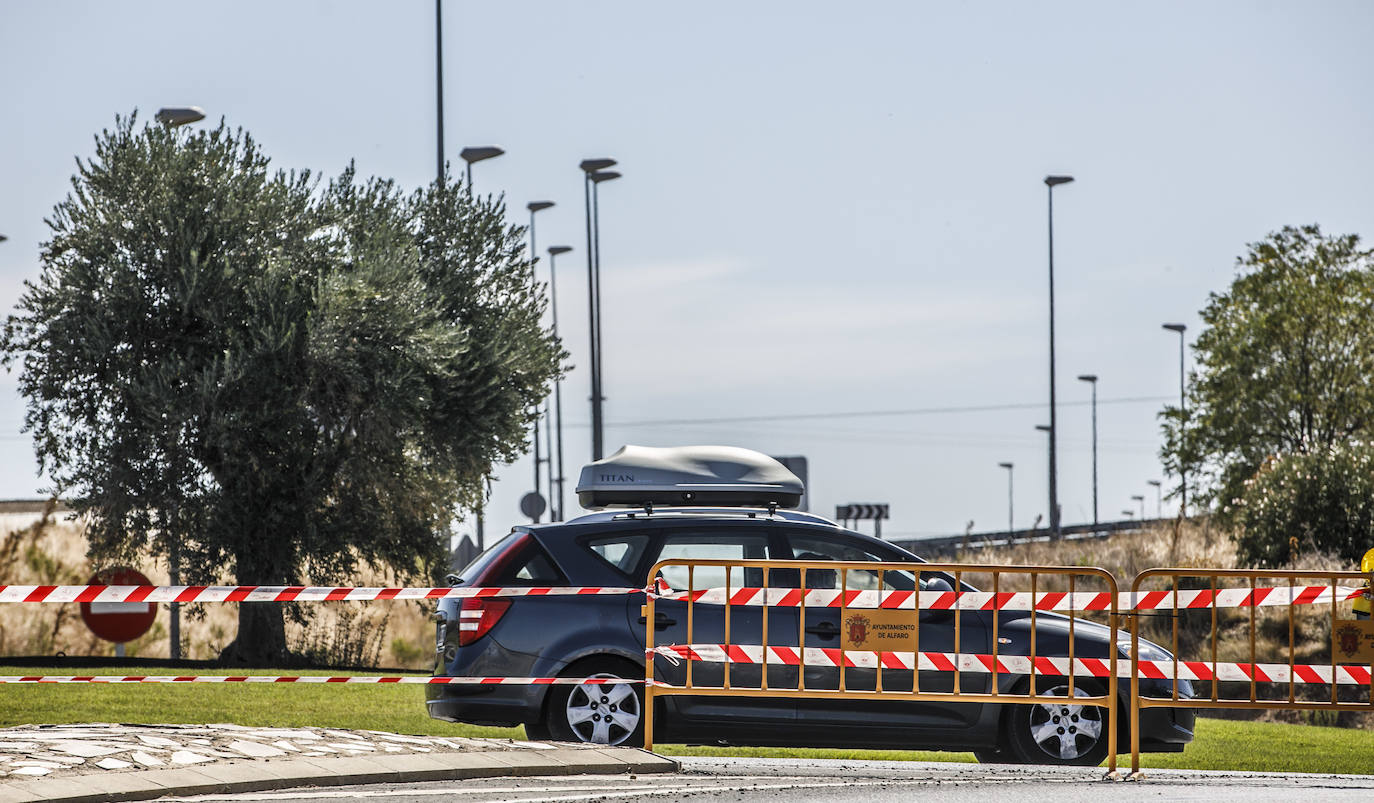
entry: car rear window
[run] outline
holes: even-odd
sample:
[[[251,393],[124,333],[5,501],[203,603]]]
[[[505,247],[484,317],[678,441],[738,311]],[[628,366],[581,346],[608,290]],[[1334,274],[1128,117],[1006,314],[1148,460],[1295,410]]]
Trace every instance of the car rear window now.
[[[537,586],[566,584],[565,577],[543,549],[528,533],[513,532],[493,547],[485,552],[466,568],[461,575],[463,585],[488,587],[511,586]]]
[[[583,541],[584,546],[604,562],[628,577],[632,575],[639,564],[650,541],[650,535],[641,533],[593,537]]]

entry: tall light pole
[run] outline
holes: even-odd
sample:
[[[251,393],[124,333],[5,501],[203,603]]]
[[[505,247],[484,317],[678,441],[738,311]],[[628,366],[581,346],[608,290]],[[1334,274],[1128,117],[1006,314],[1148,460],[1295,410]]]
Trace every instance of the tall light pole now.
[[[537,212],[553,207],[555,202],[547,201],[537,201],[526,204],[530,215],[529,234],[530,278],[532,288],[537,287],[537,281],[535,267],[538,258],[537,253],[535,229],[535,216]],[[536,403],[534,410],[535,417],[532,429],[534,492],[537,496],[541,490],[540,467],[542,463],[539,432],[539,419],[538,404]],[[534,516],[534,523],[539,523],[542,516]],[[554,520],[553,515],[554,511],[550,511],[550,521]]]
[[[603,457],[602,380],[601,328],[600,323],[599,219],[597,204],[597,187],[601,182],[618,178],[621,174],[605,170],[616,164],[615,160],[607,158],[585,159],[579,165],[584,172],[584,193],[586,204],[588,263],[589,323],[592,359],[590,367],[592,378],[591,400],[592,434],[592,451],[593,461]]]
[[[1074,177],[1062,175],[1051,175],[1044,178],[1048,193],[1048,235],[1049,317],[1049,344],[1050,348],[1049,371],[1050,395],[1049,452],[1049,494],[1051,535],[1056,541],[1062,537],[1057,496],[1057,424],[1056,401],[1055,339],[1054,277],[1053,216],[1053,191],[1055,186],[1072,182]]]
[[[442,58],[442,25],[441,0],[435,0],[436,36],[436,108],[437,130],[436,140],[437,146],[437,179],[442,182],[445,172],[444,147],[443,77]]]
[[[1013,498],[1013,482],[1014,464],[1011,462],[1002,462],[997,465],[1002,468],[1007,470],[1008,492],[1008,541],[1012,540],[1014,531]]]
[[[469,193],[472,187],[472,164],[500,156],[504,154],[503,148],[492,146],[464,147],[460,153],[460,157],[466,162],[466,179]]]
[[[155,119],[169,129],[196,122],[205,118],[205,112],[198,107],[163,107],[155,114]],[[182,659],[180,640],[180,612],[179,603],[174,601],[169,604],[169,656],[173,661]],[[176,541],[180,534],[174,532],[168,542],[169,584],[173,586],[180,585],[179,568],[179,545]],[[119,643],[116,647],[116,657],[124,657],[124,647]]]
[[[1180,417],[1179,424],[1180,446],[1187,418],[1185,402],[1185,339],[1186,325],[1181,323],[1164,323],[1162,329],[1176,332],[1179,336],[1179,383],[1180,403],[1179,407]],[[1185,519],[1187,515],[1187,492],[1186,471],[1180,455],[1180,462],[1179,466],[1181,495],[1180,516]]]
[[[1140,509],[1140,518],[1142,522],[1146,520],[1145,503],[1145,497],[1142,495],[1132,495],[1131,499],[1139,503]]]
[[[1098,449],[1097,426],[1097,386],[1098,376],[1090,374],[1077,376],[1080,381],[1090,383],[1092,387],[1092,469],[1093,491],[1093,519],[1094,529],[1099,525],[1098,504]]]
[[[1154,487],[1157,492],[1157,518],[1162,520],[1162,482],[1159,480],[1147,480],[1148,484]]]
[[[549,466],[550,475],[549,480],[550,494],[553,498],[555,481],[557,486],[557,505],[553,520],[562,522],[566,517],[564,501],[563,431],[561,409],[561,379],[555,379],[554,398],[557,439],[556,453],[557,459],[557,478],[553,477],[553,464],[551,455]],[[549,257],[552,328],[554,336],[558,338],[558,326],[556,284],[556,256],[573,250],[571,246],[559,245],[548,248]],[[550,447],[553,448],[553,441],[550,437]]]

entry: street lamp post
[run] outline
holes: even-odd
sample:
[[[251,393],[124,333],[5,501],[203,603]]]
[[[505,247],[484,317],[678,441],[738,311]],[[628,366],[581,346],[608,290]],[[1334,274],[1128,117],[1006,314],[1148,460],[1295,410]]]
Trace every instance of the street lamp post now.
[[[1146,520],[1145,503],[1145,497],[1142,495],[1132,495],[1131,499],[1139,503],[1140,509],[1140,518],[1142,522]]]
[[[599,250],[599,223],[596,195],[596,186],[603,181],[617,179],[621,174],[605,170],[617,164],[615,160],[607,158],[585,159],[578,165],[584,172],[584,195],[586,206],[588,269],[590,349],[592,441],[592,460],[600,460],[603,455],[603,437],[601,368],[602,360],[600,335]]]
[[[504,154],[504,149],[494,146],[479,146],[475,147],[464,147],[460,153],[460,157],[466,162],[466,181],[470,194],[472,186],[472,167],[474,163],[498,157]]]
[[[196,122],[205,118],[205,112],[197,106],[189,107],[162,107],[155,115],[156,120],[169,129]],[[169,604],[169,657],[173,660],[180,660],[182,656],[180,640],[180,605],[174,601]],[[176,540],[179,534],[174,532],[168,542],[169,585],[175,586],[180,585],[179,566],[179,546]],[[116,644],[116,657],[123,657],[125,647],[121,644]]]
[[[1092,469],[1093,491],[1093,519],[1094,529],[1099,525],[1098,502],[1098,449],[1097,426],[1097,386],[1098,376],[1090,374],[1077,376],[1080,381],[1088,382],[1092,387]]]
[[[555,202],[547,201],[537,201],[526,204],[530,215],[529,234],[530,278],[532,288],[537,286],[535,264],[537,260],[537,253],[535,229],[535,216],[537,212],[553,207]],[[535,417],[532,429],[534,492],[538,496],[541,488],[540,470],[541,462],[541,447],[539,433],[539,416],[537,402],[534,411]],[[539,523],[542,516],[536,516],[533,523]],[[550,511],[551,515],[551,521],[555,520],[553,516],[554,511]]]
[[[1013,494],[1013,482],[1014,464],[1011,462],[1002,462],[997,465],[1002,468],[1007,470],[1008,492],[1008,541],[1010,542],[1013,538],[1014,527]]]
[[[1051,175],[1044,178],[1048,193],[1048,245],[1049,307],[1049,352],[1050,413],[1049,436],[1049,494],[1051,535],[1056,541],[1062,537],[1057,496],[1057,425],[1056,402],[1055,341],[1053,214],[1053,190],[1055,186],[1072,182],[1073,176]]]
[[[442,25],[441,0],[435,0],[436,36],[436,106],[437,134],[436,138],[437,148],[437,179],[442,182],[445,174],[444,147],[443,77],[442,58]]]
[[[1185,339],[1186,325],[1181,323],[1164,323],[1162,329],[1176,332],[1179,336],[1179,383],[1180,403],[1179,407],[1180,417],[1179,423],[1180,445],[1187,417],[1185,402]],[[1187,491],[1186,472],[1181,455],[1179,464],[1181,501],[1180,506],[1180,516],[1185,519],[1187,515]]]
[[[553,488],[556,481],[557,489],[556,496],[557,504],[555,521],[561,521],[566,517],[564,501],[563,431],[561,409],[561,379],[556,379],[554,387],[554,413],[557,436],[556,456],[557,460],[557,479],[553,478],[553,464],[551,455],[550,468],[550,496],[555,496]],[[552,328],[554,336],[558,338],[558,326],[556,284],[556,256],[573,250],[570,246],[560,245],[549,247],[550,291],[551,295],[550,306],[552,317]],[[554,446],[551,438],[550,447]]]
[[[1050,438],[1052,444],[1053,436],[1053,430],[1051,425],[1036,425],[1035,430],[1046,433]],[[1058,520],[1057,512],[1052,510],[1048,515],[1051,525],[1051,538],[1056,530],[1052,528]],[[1050,453],[1050,477],[1053,478],[1053,451],[1051,448]],[[1051,499],[1053,504],[1057,504],[1057,501],[1051,492]]]
[[[1162,519],[1162,482],[1159,480],[1148,480],[1147,483],[1155,488],[1157,492],[1157,518]]]

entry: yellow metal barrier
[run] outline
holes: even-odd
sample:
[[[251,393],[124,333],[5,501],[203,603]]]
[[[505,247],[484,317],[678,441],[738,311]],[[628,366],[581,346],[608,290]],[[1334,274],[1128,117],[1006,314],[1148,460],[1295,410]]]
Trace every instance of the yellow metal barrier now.
[[[1143,571],[1132,583],[1132,600],[1161,583],[1167,586],[1149,610],[1122,614],[1138,618],[1131,630],[1130,731],[1133,779],[1140,777],[1140,711],[1151,708],[1286,709],[1317,711],[1374,711],[1374,685],[1369,688],[1367,701],[1341,700],[1340,686],[1368,682],[1368,669],[1336,670],[1341,664],[1331,638],[1352,619],[1341,619],[1341,612],[1351,604],[1337,590],[1371,578],[1358,572],[1185,568],[1162,568]],[[1148,634],[1172,651],[1172,695],[1167,698],[1141,696],[1140,636],[1146,627],[1154,631]],[[1249,589],[1252,603],[1232,608],[1199,605],[1188,590],[1207,590],[1214,599],[1222,581],[1230,588]],[[1321,602],[1311,605],[1291,604],[1300,597],[1281,587],[1266,594],[1265,588],[1280,586],[1325,587]],[[1260,633],[1269,643],[1287,641],[1286,656],[1266,668],[1259,650]],[[1322,699],[1301,698],[1298,688],[1319,688],[1329,684],[1329,695],[1323,692]],[[1192,682],[1197,692],[1191,697],[1180,697],[1178,678]],[[1199,661],[1189,661],[1180,651],[1196,654],[1200,647],[1205,657]],[[1264,606],[1254,604],[1260,594],[1270,601]],[[1287,593],[1288,604],[1273,605]],[[1243,630],[1244,639],[1237,639],[1236,629]],[[1184,607],[1177,606],[1183,590]],[[1197,637],[1205,627],[1205,640]],[[1331,683],[1316,682],[1329,676]],[[1222,639],[1229,629],[1232,638]]]
[[[1017,673],[1000,670],[999,658],[1030,658],[1029,666],[1039,666],[1037,658],[1068,658],[1067,694],[1076,703],[1105,708],[1108,777],[1116,777],[1119,718],[1123,702],[1118,699],[1118,588],[1112,574],[1100,568],[933,563],[670,559],[655,564],[649,574],[650,585],[663,588],[665,576],[686,581],[678,605],[685,606],[685,639],[684,650],[695,644],[699,622],[705,611],[721,618],[723,668],[704,683],[694,665],[699,662],[689,657],[679,683],[667,683],[655,675],[656,631],[669,619],[658,596],[650,593],[642,610],[646,629],[645,747],[653,748],[656,698],[671,696],[777,698],[1035,704],[1064,702],[1064,697],[1037,693],[1037,675],[1030,672],[1024,691],[1004,690],[1002,680]],[[1019,613],[1030,620],[1028,656],[1001,656],[998,629],[1004,615],[991,615],[991,663],[978,682],[966,682],[958,661],[953,663],[950,680],[941,691],[922,690],[922,645],[923,628],[927,645],[944,646],[952,640],[953,654],[960,655],[965,616],[978,608],[963,608],[950,625],[921,624],[921,614],[941,611],[918,608],[915,595],[903,598],[901,608],[851,607],[854,591],[895,592],[902,573],[907,573],[906,585],[931,574],[952,575],[956,592],[966,577],[987,578],[993,601],[1009,591],[1005,581],[1013,577],[1037,600],[1044,591],[1084,595],[1102,591],[1103,609],[1091,612],[1067,610],[1067,649],[1063,654],[1037,655],[1036,618],[1047,614],[1032,607]],[[807,593],[818,588],[840,589],[838,606],[842,628],[850,628],[853,611],[866,620],[882,615],[884,629],[909,632],[911,688],[884,688],[884,670],[903,670],[878,658],[870,688],[855,688],[849,677],[852,634],[840,640],[840,648],[816,651],[833,657],[839,678],[833,689],[807,686]],[[1075,629],[1079,621],[1094,621],[1111,629],[1109,645],[1102,656],[1076,655]],[[1092,683],[1106,686],[1105,693],[1080,696],[1074,686],[1084,658],[1096,659],[1110,670]],[[769,645],[769,610],[777,620],[788,609],[796,611],[797,630],[784,640],[794,643]],[[748,628],[745,643],[733,640],[740,628],[732,629],[736,613],[744,609],[760,610],[758,629]],[[798,663],[795,683],[777,684],[778,654],[789,655],[795,650]],[[780,605],[758,605],[759,597],[778,596],[782,589],[798,591]],[[695,602],[698,591],[722,587],[718,603]],[[760,671],[739,678],[733,670],[741,663],[760,664]],[[748,606],[739,603],[741,589],[763,589],[762,593],[744,594],[754,601]]]

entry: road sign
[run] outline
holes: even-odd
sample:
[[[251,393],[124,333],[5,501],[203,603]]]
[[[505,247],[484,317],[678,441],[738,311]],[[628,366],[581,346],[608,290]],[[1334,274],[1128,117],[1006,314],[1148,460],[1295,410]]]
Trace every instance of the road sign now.
[[[888,519],[889,504],[849,504],[837,506],[836,518],[841,520],[860,519]]]
[[[522,497],[520,501],[520,509],[522,513],[536,523],[547,508],[547,503],[543,496],[536,492],[529,492]]]
[[[156,617],[156,606],[145,602],[81,602],[80,607],[82,619],[96,636],[105,640],[120,643],[132,641],[147,632]],[[150,579],[136,570],[126,567],[115,567],[98,572],[90,579],[89,584],[120,585],[152,585]]]

